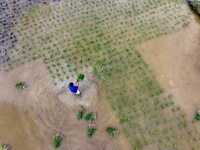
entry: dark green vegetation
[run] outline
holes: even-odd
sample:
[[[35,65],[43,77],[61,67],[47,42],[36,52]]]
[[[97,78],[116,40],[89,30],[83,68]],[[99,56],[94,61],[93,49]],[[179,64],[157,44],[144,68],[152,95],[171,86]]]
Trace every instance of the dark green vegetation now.
[[[95,121],[96,117],[96,113],[95,112],[91,112],[85,115],[85,118],[84,115],[85,111],[86,111],[84,107],[82,106],[81,105],[77,114],[77,119],[79,120],[83,118],[84,117],[86,121],[90,121],[89,125],[88,123],[87,135],[88,137],[92,137],[94,134],[96,130],[97,129],[93,126],[95,125],[90,123],[93,121]]]
[[[60,147],[61,144],[63,139],[61,135],[57,134],[58,135],[53,136],[53,145],[55,149],[59,147]]]
[[[86,121],[90,121],[91,122],[96,120],[96,114],[95,112],[91,112],[85,115],[85,118],[84,115],[85,111],[86,111],[84,107],[82,106],[80,106],[79,111],[77,113],[77,119],[79,120],[83,118],[84,117]],[[89,126],[87,130],[87,135],[88,137],[92,137],[94,134],[96,130],[96,127],[95,129],[94,124],[90,124],[89,122]],[[107,133],[112,136],[116,136],[118,132],[118,129],[111,127],[107,127],[106,130]]]
[[[107,133],[112,136],[116,136],[118,132],[118,129],[113,127],[107,127],[106,130]]]
[[[96,130],[96,129],[92,127],[88,127],[87,134],[88,137],[92,137],[94,134]]]
[[[19,81],[21,82],[17,82],[15,86],[16,86],[17,89],[22,90],[25,88],[25,82]]]
[[[79,81],[83,81],[85,77],[85,75],[80,73],[77,75],[77,79],[78,83]]]
[[[86,121],[94,121],[96,118],[96,113],[95,112],[91,112],[89,113],[84,117]]]
[[[194,118],[195,120],[200,121],[200,111],[197,111]]]
[[[197,12],[198,15],[200,15],[200,0],[188,0],[189,5],[190,5],[195,12]]]
[[[85,109],[85,108],[81,106],[79,109],[79,111],[77,113],[77,119],[79,120],[83,118],[84,117]]]
[[[172,0],[168,1],[160,0],[126,0],[120,3],[116,0],[103,0],[79,1],[63,0],[61,4],[56,6],[43,5],[39,5],[33,8],[19,19],[19,23],[14,29],[19,40],[18,47],[10,53],[10,61],[2,66],[5,69],[11,69],[20,64],[41,58],[50,72],[55,83],[64,82],[71,76],[77,75],[77,71],[88,67],[92,67],[97,80],[102,88],[116,115],[122,125],[122,131],[132,145],[134,150],[141,150],[153,146],[155,150],[186,150],[199,149],[200,145],[200,135],[193,124],[187,120],[180,107],[175,105],[172,96],[167,96],[157,82],[148,64],[145,63],[141,54],[135,47],[138,44],[156,37],[163,36],[180,30],[188,25],[191,13],[187,10],[185,2],[181,0]],[[94,120],[95,116],[91,114],[84,118],[89,121]],[[93,135],[95,128],[88,128],[88,135]]]

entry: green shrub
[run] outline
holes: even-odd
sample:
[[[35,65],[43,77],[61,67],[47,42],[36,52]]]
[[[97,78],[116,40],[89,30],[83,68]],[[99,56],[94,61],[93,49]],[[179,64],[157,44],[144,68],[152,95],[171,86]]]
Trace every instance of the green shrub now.
[[[87,131],[87,135],[88,137],[92,137],[94,134],[96,130],[95,128],[91,127],[89,127]]]
[[[84,74],[79,73],[77,76],[77,80],[78,82],[84,80],[85,76]]]
[[[15,86],[16,86],[16,88],[21,90],[25,88],[25,82],[19,81],[21,82],[17,82]]]
[[[60,147],[61,144],[63,139],[62,139],[61,135],[57,134],[58,135],[53,136],[53,144],[55,149],[59,147]]]
[[[89,113],[84,117],[86,121],[94,121],[96,118],[96,113],[95,112],[91,112]]]
[[[116,136],[118,132],[118,129],[117,129],[113,127],[107,127],[106,131],[107,131],[108,134],[112,136]]]
[[[83,118],[85,112],[85,108],[81,106],[79,109],[79,110],[77,114],[77,119],[79,120]]]
[[[194,118],[196,119],[194,120],[200,121],[200,111],[197,111]]]

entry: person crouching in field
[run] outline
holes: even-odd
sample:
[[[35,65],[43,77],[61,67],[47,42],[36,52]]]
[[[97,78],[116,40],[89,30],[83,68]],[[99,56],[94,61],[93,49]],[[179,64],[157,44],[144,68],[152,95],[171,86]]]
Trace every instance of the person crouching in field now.
[[[79,86],[79,82],[77,81],[75,82],[70,82],[68,86],[68,87],[70,91],[71,92],[75,95],[81,96],[81,92],[78,90]]]

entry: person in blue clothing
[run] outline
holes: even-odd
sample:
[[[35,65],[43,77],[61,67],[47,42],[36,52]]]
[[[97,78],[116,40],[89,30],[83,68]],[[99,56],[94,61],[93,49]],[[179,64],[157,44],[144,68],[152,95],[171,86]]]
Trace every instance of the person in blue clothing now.
[[[68,87],[70,91],[71,92],[76,95],[80,96],[81,94],[82,93],[78,90],[79,86],[79,85],[78,81],[74,82],[70,82],[68,86]]]

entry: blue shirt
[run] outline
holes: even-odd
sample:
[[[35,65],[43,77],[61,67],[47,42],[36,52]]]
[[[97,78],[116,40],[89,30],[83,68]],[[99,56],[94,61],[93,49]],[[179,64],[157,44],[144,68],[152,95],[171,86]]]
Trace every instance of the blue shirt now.
[[[78,89],[78,86],[70,86],[68,85],[69,90],[73,93],[77,93]]]

